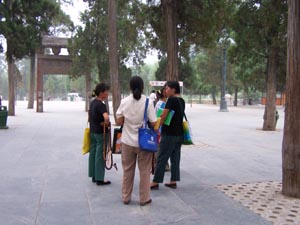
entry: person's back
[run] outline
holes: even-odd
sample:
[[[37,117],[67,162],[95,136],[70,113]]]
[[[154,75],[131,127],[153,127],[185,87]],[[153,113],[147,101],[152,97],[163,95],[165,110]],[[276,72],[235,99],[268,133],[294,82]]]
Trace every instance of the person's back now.
[[[125,98],[122,101],[119,109],[122,109],[122,114],[125,120],[123,127],[122,134],[122,142],[129,145],[133,146],[138,147],[138,130],[142,125],[143,121],[145,104],[146,100],[146,96],[145,95],[141,95],[141,99],[137,100],[132,96],[134,95],[130,95]]]
[[[121,103],[116,113],[117,117],[117,125],[123,125],[122,138],[122,152],[121,156],[122,160],[123,175],[122,186],[122,200],[125,205],[130,203],[132,194],[136,164],[137,161],[140,175],[140,183],[139,187],[140,199],[140,205],[144,206],[148,204],[152,201],[150,197],[150,174],[152,163],[152,153],[140,149],[138,141],[138,129],[142,126],[143,122],[146,98],[146,96],[142,94],[144,87],[143,80],[137,76],[133,76],[130,81],[130,87],[132,94],[124,99],[121,100]],[[147,117],[153,127],[156,121],[156,117],[154,107],[147,107]]]

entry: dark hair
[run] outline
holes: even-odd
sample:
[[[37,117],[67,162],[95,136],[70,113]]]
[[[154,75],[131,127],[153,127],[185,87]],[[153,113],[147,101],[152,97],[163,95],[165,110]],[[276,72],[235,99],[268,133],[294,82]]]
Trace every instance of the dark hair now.
[[[175,89],[175,94],[180,94],[180,86],[178,81],[167,81],[166,83],[166,87],[167,86],[171,88]]]
[[[139,100],[141,97],[144,87],[144,83],[141,77],[137,76],[133,76],[130,80],[130,88],[133,94],[133,97],[137,100]]]
[[[164,88],[162,88],[162,89],[157,91],[156,94],[157,98],[160,99],[164,98],[164,94],[163,91],[164,93]]]
[[[95,96],[99,96],[99,94],[109,90],[110,88],[107,84],[103,83],[99,83],[98,85],[97,83],[95,90],[94,89],[93,94],[95,94]]]

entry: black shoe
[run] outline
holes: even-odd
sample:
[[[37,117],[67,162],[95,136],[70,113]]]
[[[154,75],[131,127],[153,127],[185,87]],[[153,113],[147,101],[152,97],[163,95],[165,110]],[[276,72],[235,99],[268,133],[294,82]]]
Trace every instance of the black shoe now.
[[[146,206],[146,205],[151,203],[152,201],[152,199],[149,199],[149,200],[145,202],[141,202],[140,205],[141,206]]]
[[[159,189],[159,184],[157,184],[150,186],[151,191],[152,190],[156,190]]]
[[[92,177],[92,182],[95,183],[96,181],[94,177]]]
[[[108,185],[112,183],[109,181],[96,181],[96,184],[99,185]]]
[[[170,188],[175,189],[177,188],[177,184],[175,183],[166,183],[165,186]]]
[[[128,201],[123,201],[123,204],[128,205],[130,202],[130,200],[126,200]]]

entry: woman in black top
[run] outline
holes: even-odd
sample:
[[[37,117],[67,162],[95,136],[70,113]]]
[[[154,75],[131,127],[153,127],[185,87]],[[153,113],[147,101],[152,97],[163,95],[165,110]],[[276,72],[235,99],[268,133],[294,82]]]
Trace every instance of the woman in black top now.
[[[160,144],[160,150],[159,155],[157,161],[156,168],[152,184],[151,185],[151,189],[158,189],[160,183],[162,183],[164,178],[165,168],[169,158],[171,162],[171,178],[170,182],[164,185],[171,188],[177,188],[176,181],[180,181],[180,163],[181,147],[183,140],[183,128],[182,124],[185,107],[185,102],[180,96],[180,87],[178,81],[168,81],[166,84],[166,94],[168,98],[164,109],[162,113],[161,118],[160,125],[162,125],[162,128]],[[172,110],[174,110],[174,114],[169,126],[164,124],[167,114]]]
[[[105,162],[103,156],[104,126],[106,130],[106,140],[108,140],[108,134],[109,116],[106,106],[103,101],[107,99],[108,97],[109,86],[103,83],[99,83],[96,87],[94,91],[96,98],[91,102],[89,110],[90,134],[91,142],[90,146],[89,163],[89,177],[92,177],[92,181],[99,185],[106,185],[112,183],[109,181],[104,181],[105,169]]]

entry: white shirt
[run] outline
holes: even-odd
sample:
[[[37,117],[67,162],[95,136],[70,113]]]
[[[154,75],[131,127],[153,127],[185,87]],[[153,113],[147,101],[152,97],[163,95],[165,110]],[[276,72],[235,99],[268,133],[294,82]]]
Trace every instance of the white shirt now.
[[[149,96],[149,99],[153,102],[155,102],[156,98],[156,94],[152,92]]]
[[[158,110],[160,108],[164,108],[166,103],[164,101],[160,100],[156,103],[155,108],[156,114]]]
[[[116,113],[116,117],[119,118],[124,117],[124,123],[122,133],[122,143],[124,143],[130,146],[137,147],[139,147],[138,140],[138,128],[142,127],[145,107],[146,97],[147,96],[143,95],[142,94],[141,99],[138,100],[134,99],[132,93],[131,95],[121,100],[121,103]],[[147,116],[149,121],[152,122],[156,122],[157,119],[154,107],[149,107],[151,104],[150,100],[149,103],[147,110]]]

